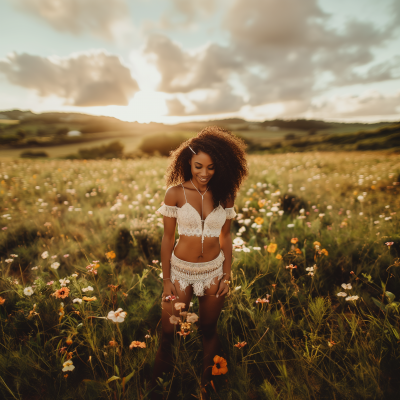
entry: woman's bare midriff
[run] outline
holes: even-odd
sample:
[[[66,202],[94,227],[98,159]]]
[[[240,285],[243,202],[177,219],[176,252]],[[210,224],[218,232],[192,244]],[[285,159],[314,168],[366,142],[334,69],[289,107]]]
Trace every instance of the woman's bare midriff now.
[[[205,237],[203,244],[203,255],[202,252],[202,248],[201,237],[180,235],[178,243],[174,249],[174,253],[176,257],[182,260],[190,262],[205,262],[210,261],[218,257],[220,253],[220,245],[218,237]]]

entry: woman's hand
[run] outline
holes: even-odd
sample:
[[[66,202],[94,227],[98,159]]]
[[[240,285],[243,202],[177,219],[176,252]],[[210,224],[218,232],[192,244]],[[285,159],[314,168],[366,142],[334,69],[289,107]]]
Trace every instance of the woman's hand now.
[[[165,299],[167,296],[171,296],[173,295],[177,297],[178,298],[176,289],[173,283],[168,279],[169,280],[164,281],[164,287],[162,295],[162,300],[165,301]]]
[[[223,278],[220,280],[219,287],[219,288],[216,295],[217,299],[220,296],[224,295],[229,292],[229,284],[223,282],[227,279]]]

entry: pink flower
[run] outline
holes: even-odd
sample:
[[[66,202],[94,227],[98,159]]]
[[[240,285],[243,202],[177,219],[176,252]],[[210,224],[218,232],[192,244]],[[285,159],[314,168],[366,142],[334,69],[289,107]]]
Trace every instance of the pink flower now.
[[[62,257],[66,258],[69,257],[69,254],[66,254]]]
[[[51,285],[55,282],[54,281],[51,281],[47,282],[47,285]]]

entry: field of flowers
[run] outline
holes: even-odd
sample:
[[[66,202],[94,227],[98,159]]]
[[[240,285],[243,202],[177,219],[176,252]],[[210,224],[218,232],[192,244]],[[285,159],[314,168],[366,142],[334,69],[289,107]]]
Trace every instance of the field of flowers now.
[[[357,153],[301,153],[249,156],[250,174],[235,202],[237,217],[232,223],[233,251],[233,285],[219,320],[219,330],[223,351],[216,360],[209,392],[214,399],[397,399],[400,388],[400,332],[399,315],[400,297],[399,218],[400,160],[396,155]],[[6,399],[149,399],[150,382],[155,354],[159,344],[162,285],[160,259],[160,248],[163,231],[162,216],[155,213],[164,198],[165,189],[163,175],[168,162],[166,158],[151,158],[146,160],[117,160],[100,161],[56,160],[40,161],[18,160],[2,162],[0,172],[1,221],[0,226],[0,397]],[[187,322],[175,325],[177,333],[170,373],[159,380],[157,389],[166,400],[200,398],[201,338],[197,330],[198,301],[194,296]]]

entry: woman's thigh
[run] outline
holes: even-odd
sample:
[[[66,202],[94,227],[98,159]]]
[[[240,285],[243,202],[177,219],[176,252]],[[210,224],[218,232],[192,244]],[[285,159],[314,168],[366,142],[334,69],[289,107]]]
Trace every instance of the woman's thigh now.
[[[216,297],[216,293],[218,292],[220,280],[215,279],[216,284],[212,284],[210,288],[205,290],[205,294],[199,297],[199,323],[203,328],[207,328],[217,324],[218,319],[222,309],[226,295]]]
[[[174,284],[177,294],[177,299],[173,301],[167,302],[163,300],[161,304],[162,308],[162,329],[165,334],[173,334],[175,325],[170,322],[170,317],[173,315],[179,317],[179,313],[180,311],[175,308],[175,303],[185,303],[185,308],[181,311],[187,311],[189,308],[189,304],[192,298],[193,293],[193,289],[191,285],[185,288],[185,291],[181,291],[178,281],[175,281]]]

